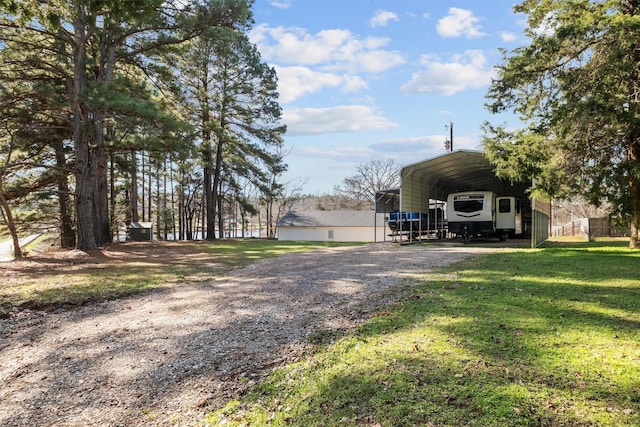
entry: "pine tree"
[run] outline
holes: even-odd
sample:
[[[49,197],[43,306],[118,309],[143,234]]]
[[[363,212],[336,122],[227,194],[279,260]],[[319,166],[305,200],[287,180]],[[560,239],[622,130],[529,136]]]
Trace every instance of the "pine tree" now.
[[[214,225],[218,216],[218,234],[222,236],[224,227],[219,210],[221,199],[220,190],[225,182],[232,183],[235,177],[225,177],[224,174],[244,173],[259,177],[259,166],[273,161],[272,151],[280,147],[285,127],[280,123],[281,109],[277,101],[277,79],[274,70],[262,61],[256,47],[251,44],[243,32],[217,29],[204,34],[192,42],[179,71],[184,89],[185,110],[194,125],[199,131],[201,146],[205,196],[206,238],[215,239]]]
[[[555,197],[570,194],[582,195],[595,206],[607,202],[615,208],[615,212],[630,221],[632,231],[630,247],[640,248],[640,102],[640,52],[638,45],[640,38],[640,0],[563,1],[559,0],[528,0],[515,7],[515,12],[527,14],[529,45],[504,53],[503,63],[498,69],[498,77],[490,86],[488,108],[495,113],[510,111],[517,113],[526,125],[524,129],[510,131],[503,126],[485,125],[486,136],[484,140],[485,151],[503,178],[523,180],[533,178],[537,190]]]

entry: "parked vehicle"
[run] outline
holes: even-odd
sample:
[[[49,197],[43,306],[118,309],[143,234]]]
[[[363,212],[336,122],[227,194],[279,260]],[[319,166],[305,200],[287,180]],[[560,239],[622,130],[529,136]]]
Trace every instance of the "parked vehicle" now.
[[[428,234],[435,234],[437,239],[445,236],[446,228],[446,221],[444,217],[444,210],[440,207],[433,207],[429,209],[429,213],[411,212],[405,212],[395,211],[391,212],[388,218],[388,225],[393,235],[409,235],[413,238]]]
[[[489,191],[472,191],[448,194],[446,210],[448,223],[448,231],[460,237],[467,243],[472,237],[497,237],[502,241],[511,236],[522,235],[521,205],[519,199],[511,196],[501,196]]]

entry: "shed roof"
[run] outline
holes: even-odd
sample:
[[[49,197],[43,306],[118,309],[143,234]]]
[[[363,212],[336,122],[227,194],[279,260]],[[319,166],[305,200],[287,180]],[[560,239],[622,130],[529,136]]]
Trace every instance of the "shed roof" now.
[[[320,211],[289,211],[278,223],[279,227],[293,226],[300,227],[374,227],[374,211]],[[376,219],[377,225],[384,225],[384,216],[378,213],[378,218]]]
[[[129,228],[138,229],[150,229],[153,227],[153,223],[151,222],[132,222],[129,227]]]

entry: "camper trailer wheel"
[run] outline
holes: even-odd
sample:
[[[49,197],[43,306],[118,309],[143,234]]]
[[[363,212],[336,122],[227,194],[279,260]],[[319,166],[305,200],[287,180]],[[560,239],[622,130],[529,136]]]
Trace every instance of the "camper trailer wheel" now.
[[[468,243],[470,242],[470,235],[466,226],[465,226],[463,230],[462,237],[463,243],[467,244]]]

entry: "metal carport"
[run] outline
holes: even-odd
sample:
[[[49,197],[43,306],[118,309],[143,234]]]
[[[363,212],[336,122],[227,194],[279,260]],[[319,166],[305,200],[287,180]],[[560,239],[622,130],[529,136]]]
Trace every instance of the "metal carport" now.
[[[394,206],[387,199],[393,194],[399,194],[399,211],[428,213],[430,200],[446,201],[448,194],[455,192],[481,190],[492,191],[500,195],[517,197],[521,200],[523,224],[526,234],[531,236],[534,247],[548,238],[548,229],[550,210],[548,203],[530,199],[528,192],[532,182],[511,182],[500,179],[495,175],[494,168],[481,151],[459,150],[402,167],[400,192],[390,190],[379,192],[376,198],[376,212],[387,212],[388,206]]]

